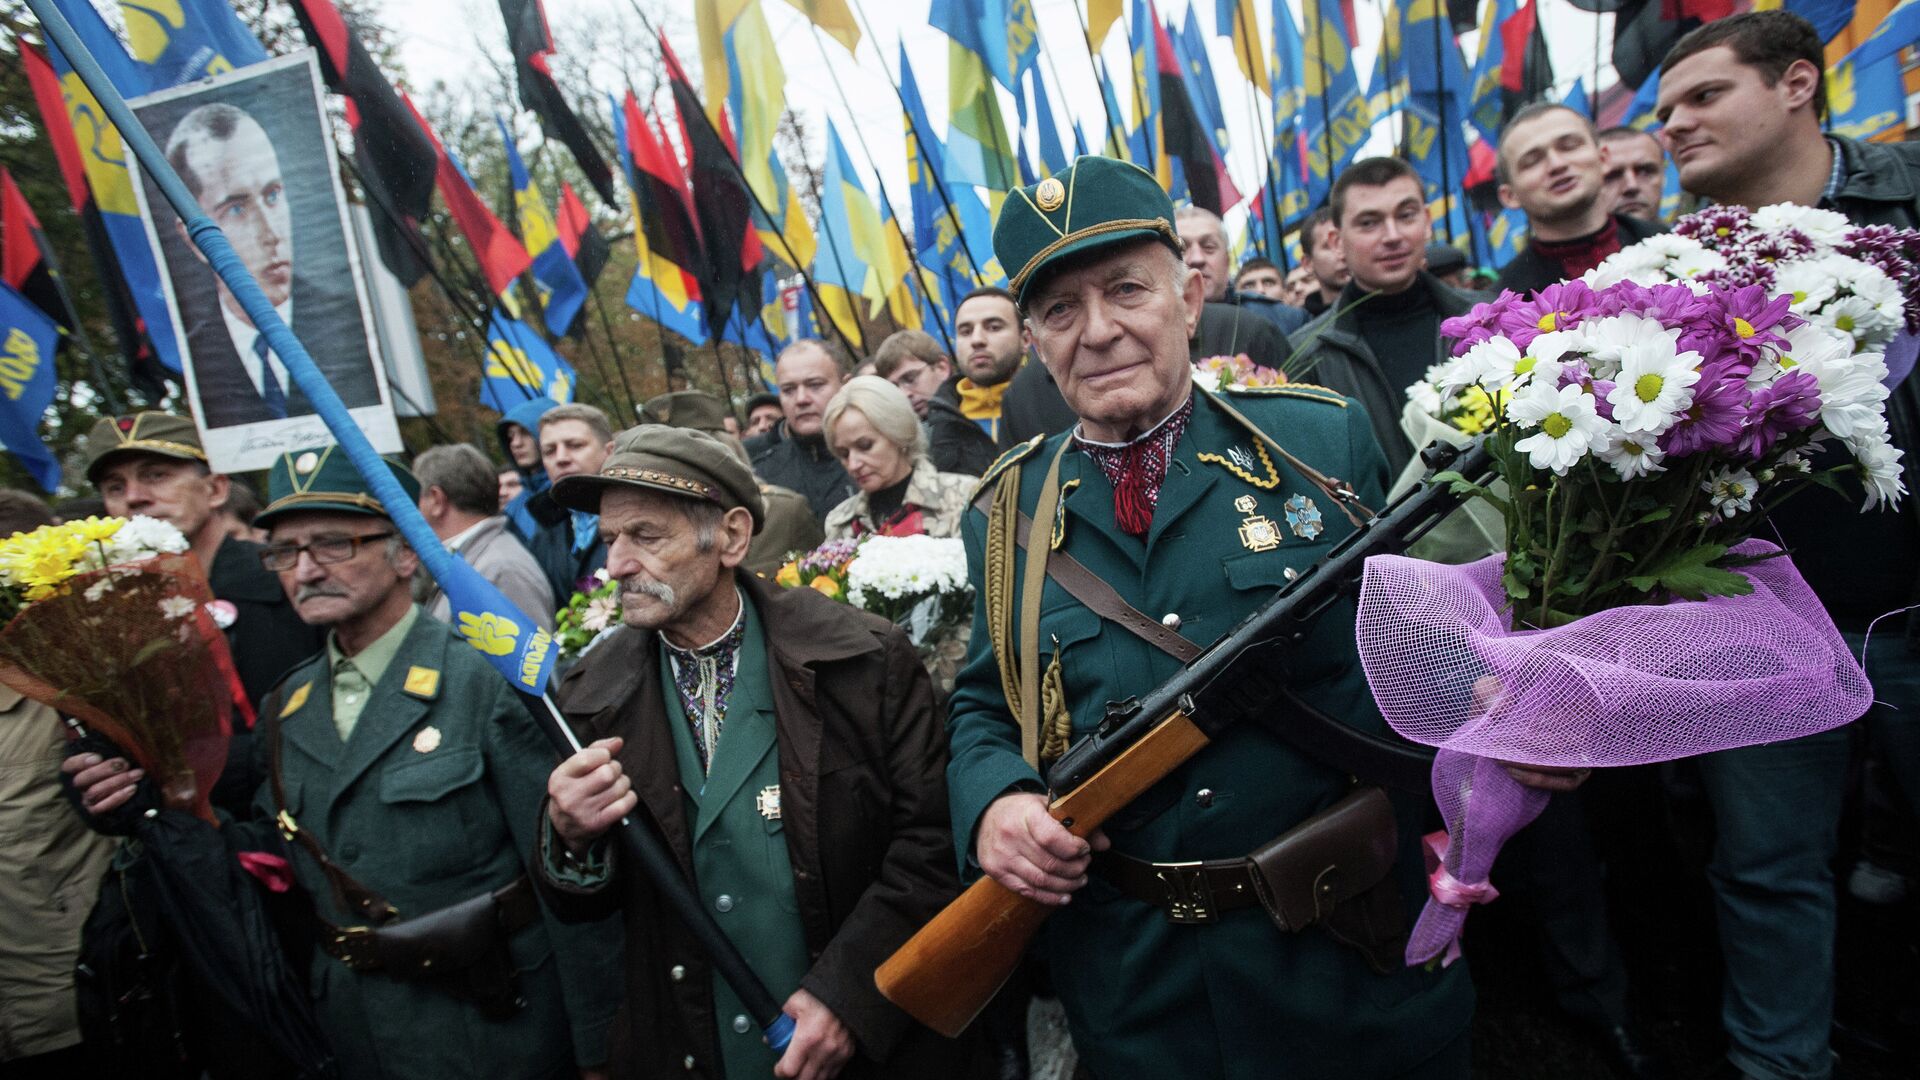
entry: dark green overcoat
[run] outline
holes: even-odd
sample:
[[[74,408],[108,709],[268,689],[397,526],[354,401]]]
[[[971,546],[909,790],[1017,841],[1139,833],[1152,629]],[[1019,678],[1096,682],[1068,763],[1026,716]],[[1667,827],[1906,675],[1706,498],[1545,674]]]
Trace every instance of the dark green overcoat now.
[[[341,867],[412,918],[509,884],[530,863],[553,753],[504,679],[442,622],[423,616],[416,619],[343,745],[334,723],[326,650],[290,672],[261,707],[259,750],[263,777],[268,740],[279,737],[287,808]],[[527,1005],[509,1021],[489,1022],[475,1008],[423,984],[354,970],[315,949],[309,980],[323,1026],[348,1079],[413,1080],[570,1077],[578,1065],[605,1063],[608,1032],[619,996],[620,928],[610,921],[569,926],[554,919],[543,912],[509,941]],[[236,827],[265,847],[291,854],[296,881],[326,921],[343,927],[361,922],[337,906],[323,872],[304,850],[281,843],[271,824],[275,809],[270,782],[255,799],[256,818]]]
[[[1211,1078],[1392,1077],[1413,1069],[1462,1035],[1472,1013],[1471,987],[1462,963],[1440,973],[1402,969],[1384,977],[1318,927],[1283,934],[1259,906],[1225,913],[1212,925],[1171,925],[1162,912],[1121,894],[1097,875],[1047,922],[1038,945],[1067,1010],[1076,1046],[1097,1076]],[[1062,460],[1061,550],[1075,557],[1150,616],[1177,615],[1182,636],[1205,646],[1329,550],[1353,528],[1326,496],[1276,457],[1273,475],[1259,462],[1252,435],[1202,392],[1174,454],[1145,541],[1118,531],[1112,486],[1091,458],[1070,448]],[[1352,780],[1308,759],[1261,725],[1232,728],[1107,823],[1115,850],[1154,862],[1242,857],[1351,791]],[[979,592],[970,653],[951,700],[949,790],[963,874],[978,876],[972,839],[981,814],[997,796],[1022,785],[1041,790],[1006,705],[984,615],[983,556],[986,517],[971,510],[964,531],[971,575]],[[1146,693],[1179,671],[1179,662],[1087,609],[1050,579],[1042,596],[1040,642],[1044,660],[1058,648],[1076,738],[1096,726],[1107,703]],[[1229,402],[1307,465],[1350,483],[1368,507],[1381,508],[1388,467],[1360,406],[1331,392],[1300,388],[1280,393],[1233,393]],[[1330,610],[1291,660],[1293,685],[1321,710],[1368,730],[1384,730],[1356,660],[1352,604]],[[1395,874],[1410,921],[1425,898],[1418,840],[1425,799],[1397,798],[1400,857]],[[1031,515],[1053,454],[1067,435],[1055,435],[1023,458],[1019,505]],[[1253,551],[1240,536],[1251,515],[1271,520],[1284,538],[1274,550]],[[1323,532],[1288,522],[1286,503],[1304,495],[1320,513]]]

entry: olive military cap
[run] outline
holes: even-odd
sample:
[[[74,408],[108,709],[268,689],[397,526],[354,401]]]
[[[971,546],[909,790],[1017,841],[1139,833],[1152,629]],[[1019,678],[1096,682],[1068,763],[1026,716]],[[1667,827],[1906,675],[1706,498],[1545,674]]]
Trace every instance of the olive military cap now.
[[[729,414],[726,404],[716,396],[702,391],[688,390],[662,394],[648,400],[640,409],[640,418],[643,423],[654,423],[717,434],[725,431],[724,419]]]
[[[993,249],[1002,267],[1012,274],[1008,286],[1024,308],[1030,287],[1051,267],[1066,258],[1083,257],[1101,249],[1149,238],[1162,240],[1178,254],[1183,248],[1174,227],[1174,204],[1152,175],[1138,166],[1115,159],[1091,155],[1078,158],[1069,169],[1030,186],[1017,189],[1007,196],[993,230]]]
[[[755,533],[764,525],[764,504],[751,471],[722,441],[704,432],[656,424],[646,424],[621,432],[615,439],[613,451],[596,475],[572,475],[559,480],[552,489],[555,500],[567,508],[598,513],[603,492],[612,487],[626,487],[703,500],[727,509],[743,506],[751,515]]]
[[[282,514],[299,511],[325,511],[387,516],[387,511],[338,444],[329,444],[319,448],[283,454],[269,469],[268,506],[253,520],[254,527],[267,528]],[[417,503],[421,493],[420,483],[407,468],[393,461],[385,461],[409,499]]]
[[[206,464],[207,460],[197,429],[191,419],[156,411],[142,411],[131,415],[101,418],[91,430],[85,444],[87,479],[97,485],[99,473],[115,458],[132,454],[145,454]]]

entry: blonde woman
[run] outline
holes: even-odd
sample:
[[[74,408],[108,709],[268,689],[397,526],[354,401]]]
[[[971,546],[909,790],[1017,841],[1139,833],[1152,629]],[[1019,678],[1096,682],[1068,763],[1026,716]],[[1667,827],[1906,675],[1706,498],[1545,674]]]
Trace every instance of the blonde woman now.
[[[864,535],[958,537],[967,502],[978,481],[976,477],[937,471],[927,457],[925,440],[918,418],[905,392],[878,376],[858,376],[849,380],[827,404],[822,429],[829,447],[860,490],[830,511],[823,523],[827,540],[856,538]]]

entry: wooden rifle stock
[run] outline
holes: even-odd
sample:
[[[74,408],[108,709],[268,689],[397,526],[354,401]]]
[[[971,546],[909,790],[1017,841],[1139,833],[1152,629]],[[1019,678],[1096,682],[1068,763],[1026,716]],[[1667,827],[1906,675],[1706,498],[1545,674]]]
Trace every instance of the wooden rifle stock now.
[[[911,938],[876,971],[876,983],[884,996],[923,1024],[950,1038],[960,1034],[1014,971],[1036,931],[1055,908],[1015,894],[991,878],[982,877]],[[1049,813],[1076,835],[1084,837],[1208,744],[1208,738],[1183,713],[1175,711],[1087,780],[1050,803]]]
[[[1105,722],[1072,745],[1047,772],[1049,786],[1062,794],[1050,804],[1049,813],[1079,837],[1087,835],[1199,751],[1230,724],[1271,714],[1284,689],[1286,650],[1306,636],[1320,613],[1340,596],[1357,590],[1366,557],[1402,551],[1459,504],[1464,495],[1442,481],[1410,491],[1335,546],[1325,557],[1209,647],[1174,678],[1141,698],[1109,704]],[[954,1038],[971,1022],[1015,969],[1035,931],[1055,908],[1020,897],[988,877],[975,883],[902,946],[875,973],[883,996],[933,1030]],[[1424,452],[1434,470],[1451,466],[1460,479],[1476,481],[1491,470],[1491,456],[1482,444],[1459,450],[1437,445]],[[1352,738],[1391,748],[1390,739],[1352,734]]]

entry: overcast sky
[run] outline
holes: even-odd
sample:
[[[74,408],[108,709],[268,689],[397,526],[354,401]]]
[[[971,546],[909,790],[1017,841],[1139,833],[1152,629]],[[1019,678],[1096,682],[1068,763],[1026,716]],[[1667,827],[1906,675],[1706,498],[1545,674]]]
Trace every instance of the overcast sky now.
[[[835,40],[813,33],[805,18],[786,0],[760,0],[785,68],[787,104],[810,121],[810,160],[823,160],[827,118],[836,126],[869,191],[874,190],[873,164],[900,214],[907,215],[904,141],[900,109],[888,78],[897,75],[899,47],[903,42],[935,128],[945,130],[947,36],[927,25],[928,0],[848,0],[849,7],[867,18],[878,41],[863,33],[856,57]],[[421,86],[439,79],[455,85],[470,78],[479,41],[504,54],[505,29],[495,0],[379,0],[378,16],[394,29],[410,80]],[[1157,9],[1163,21],[1183,21],[1189,2],[1198,3],[1197,20],[1209,36],[1211,55],[1229,128],[1228,168],[1243,195],[1257,190],[1263,168],[1267,103],[1238,75],[1230,39],[1214,36],[1214,0],[1167,0]],[[1082,38],[1074,0],[1033,0],[1044,50],[1042,75],[1055,89],[1061,124],[1078,123],[1097,152],[1104,121],[1098,86]],[[1562,89],[1586,73],[1591,92],[1594,39],[1611,42],[1612,16],[1582,13],[1567,0],[1538,0]],[[641,0],[650,17],[662,22],[684,63],[697,70],[700,56],[688,0]],[[576,21],[599,22],[629,6],[630,0],[544,0],[557,39]],[[1354,58],[1364,86],[1374,61],[1384,0],[1355,0],[1359,39]],[[1123,24],[1116,24],[1103,53],[1110,71],[1128,71]],[[1271,41],[1270,4],[1257,0],[1265,40]],[[1376,132],[1372,150],[1389,151],[1392,135],[1382,128]],[[1012,98],[1002,90],[1005,114],[1012,125]],[[1604,67],[1602,86],[1615,81],[1610,67]],[[1062,130],[1062,143],[1071,151],[1071,133]],[[1126,108],[1127,92],[1122,88],[1115,94]]]

